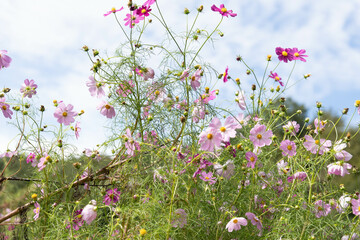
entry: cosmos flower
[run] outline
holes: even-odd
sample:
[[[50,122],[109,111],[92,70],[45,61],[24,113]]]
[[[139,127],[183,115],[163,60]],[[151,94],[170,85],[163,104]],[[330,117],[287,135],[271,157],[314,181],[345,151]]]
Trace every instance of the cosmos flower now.
[[[10,110],[10,105],[4,102],[6,101],[5,97],[1,97],[3,98],[0,98],[0,109],[1,109],[3,114],[5,118],[9,118],[12,119],[11,115],[13,115],[13,113],[11,109]]]
[[[332,174],[342,176],[342,177],[346,175],[347,174],[351,174],[348,171],[348,169],[351,169],[352,167],[353,166],[348,163],[344,163],[343,161],[338,161],[338,162],[330,164],[327,166],[328,170],[328,174]]]
[[[241,217],[237,218],[234,218],[229,221],[226,226],[226,230],[227,228],[228,232],[232,232],[234,230],[236,231],[241,229],[241,226],[246,226],[247,224],[247,220],[245,218]]]
[[[246,152],[245,157],[247,161],[248,159],[247,167],[255,168],[255,166],[257,159],[258,159],[256,154],[252,152],[248,151],[250,152]]]
[[[220,7],[221,8],[219,8],[214,5],[211,8],[212,11],[219,12],[224,18],[224,16],[227,17],[230,15],[232,17],[238,16],[237,15],[235,12],[234,14],[232,10],[227,10],[224,5],[225,4],[221,4]]]
[[[98,110],[100,110],[100,113],[108,118],[112,119],[115,115],[115,111],[114,107],[107,102],[103,100],[97,107]]]
[[[227,179],[229,179],[234,175],[234,171],[235,167],[234,162],[232,160],[228,160],[224,165],[216,164],[214,164],[214,168],[216,172],[216,174],[223,177]]]
[[[283,156],[287,156],[291,157],[296,155],[296,144],[294,142],[287,139],[287,140],[282,141],[280,145],[280,149],[283,151],[282,154]]]
[[[128,27],[132,28],[138,23],[145,18],[143,16],[139,16],[135,14],[131,15],[133,14],[126,14],[126,18],[124,19],[125,23],[125,26],[130,26]]]
[[[275,50],[276,54],[278,55],[278,59],[281,61],[285,62],[286,64],[289,60],[290,61],[294,60],[294,55],[292,53],[292,49],[288,48],[284,48],[286,49],[279,47],[278,46]]]
[[[89,91],[92,97],[93,96],[97,96],[95,97],[100,98],[106,95],[105,94],[103,87],[106,84],[102,81],[95,81],[94,77],[93,76],[89,76],[89,81],[86,82],[86,86],[89,87]]]
[[[208,151],[213,152],[214,150],[214,148],[219,148],[221,144],[222,137],[221,133],[217,129],[211,128],[210,127],[208,128],[200,134],[198,143],[201,145],[200,148],[201,149],[205,151]]]
[[[270,145],[272,141],[271,137],[272,137],[273,134],[271,130],[266,130],[266,126],[264,125],[257,124],[250,130],[250,134],[249,138],[253,143],[255,147],[262,147],[266,145]]]
[[[305,136],[305,141],[303,144],[306,149],[312,153],[321,155],[330,150],[329,147],[331,147],[331,142],[332,141],[323,139],[317,140],[315,140],[312,136],[308,135]]]
[[[12,60],[7,54],[7,50],[0,50],[0,71],[2,68],[6,68],[9,67],[10,64]]]
[[[319,218],[323,216],[327,216],[331,211],[331,207],[330,204],[328,204],[322,201],[323,200],[319,200],[314,203],[315,211],[315,215],[318,219]]]
[[[190,84],[193,90],[195,90],[200,86],[200,82],[202,70],[201,69],[197,69],[193,75],[192,75]]]
[[[24,83],[20,89],[20,92],[23,93],[23,97],[33,98],[31,97],[36,94],[36,88],[39,87],[35,84],[34,80],[30,80],[26,79],[25,78]]]
[[[123,8],[122,6],[120,9],[112,8],[111,10],[104,14],[104,16],[107,16],[111,14],[111,13],[115,13],[124,9]]]
[[[228,69],[229,69],[227,66],[223,75],[223,81],[224,83],[228,81]]]
[[[121,192],[116,189],[118,188],[113,188],[115,189],[109,189],[106,191],[106,195],[104,197],[103,203],[106,205],[110,205],[110,203],[114,204],[119,201]]]
[[[274,74],[271,70],[270,73],[269,77],[273,79],[277,82],[280,82],[278,83],[282,86],[284,86],[283,82],[281,80],[282,78],[278,76],[278,74],[274,72]]]
[[[96,202],[95,200],[91,200],[89,204],[85,206],[83,210],[82,211],[82,217],[85,222],[89,225],[94,221],[97,216],[96,207]]]
[[[40,209],[40,204],[37,202],[35,202],[34,205],[35,209],[33,211],[35,214],[33,218],[35,221],[39,218],[40,211],[41,207]]]
[[[75,121],[74,117],[77,116],[77,113],[73,111],[73,105],[69,104],[67,106],[62,102],[61,102],[56,109],[54,115],[55,118],[57,118],[57,122],[66,126],[69,125]]]
[[[210,185],[214,184],[216,181],[216,177],[213,177],[213,173],[211,172],[206,173],[205,171],[202,171],[199,178],[205,182],[209,182]]]
[[[77,140],[79,137],[79,133],[81,130],[80,126],[80,122],[76,122],[75,125],[74,130],[76,138]]]
[[[178,209],[174,212],[172,220],[173,219],[171,223],[173,227],[183,228],[187,223],[187,214],[184,209]]]
[[[291,53],[293,56],[293,60],[300,60],[304,62],[306,62],[306,59],[303,57],[308,57],[307,55],[303,55],[306,53],[306,49],[305,51],[304,49],[298,50],[298,48],[293,48],[291,49]]]
[[[240,124],[237,123],[232,116],[228,116],[226,119],[224,124],[221,123],[220,119],[219,119],[215,117],[212,120],[209,125],[209,127],[216,129],[221,132],[222,137],[222,141],[226,142],[230,141],[230,138],[234,138],[236,135],[236,129],[241,128]]]
[[[295,121],[291,121],[287,122],[287,124],[283,126],[284,131],[289,132],[290,132],[292,136],[296,136],[296,133],[298,133],[300,128],[300,125]]]

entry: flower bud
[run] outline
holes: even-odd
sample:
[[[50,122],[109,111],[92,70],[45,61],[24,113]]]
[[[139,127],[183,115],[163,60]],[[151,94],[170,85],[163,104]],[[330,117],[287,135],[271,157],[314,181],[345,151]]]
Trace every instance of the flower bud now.
[[[298,114],[302,114],[302,110],[297,110],[296,114],[297,113]]]
[[[23,111],[23,113],[22,111],[23,115],[28,115],[28,111]]]
[[[93,49],[93,55],[95,58],[98,54],[99,56],[99,54],[98,50]]]
[[[271,55],[267,55],[267,61],[271,61],[271,57],[273,57]]]
[[[209,94],[209,87],[205,87],[205,93],[208,94]]]
[[[242,59],[242,57],[241,56],[237,56],[236,59],[237,61],[241,61]]]
[[[11,91],[11,89],[9,88],[4,88],[3,91],[5,93],[7,93]]]
[[[86,52],[90,51],[89,50],[88,46],[85,45],[81,48]]]
[[[75,162],[74,164],[73,162],[73,167],[77,169],[79,169],[81,167],[81,163],[77,162]]]
[[[35,193],[31,195],[31,197],[35,202],[37,199],[37,194]]]
[[[203,10],[203,5],[201,5],[198,9],[197,8],[198,12],[202,12]]]
[[[15,106],[14,105],[13,110],[18,111],[20,110],[20,107],[19,106]]]
[[[344,108],[342,112],[342,114],[346,115],[348,112],[349,108]]]
[[[306,79],[312,75],[310,74],[305,74],[307,75],[304,75],[305,80]]]
[[[359,107],[360,105],[360,100],[356,100],[355,103],[355,107]]]
[[[235,80],[238,85],[240,85],[240,80],[241,79],[237,78]]]
[[[282,103],[286,101],[287,100],[283,97],[281,97],[280,99],[280,103],[281,101]]]
[[[40,107],[40,111],[43,112],[45,111],[45,109],[44,105],[41,105]]]
[[[322,107],[322,103],[321,102],[317,102],[316,104],[317,108],[321,108]]]
[[[251,73],[252,72],[248,69],[246,72],[247,75],[250,75]]]
[[[182,117],[181,115],[180,120],[182,123],[185,123],[186,119],[183,115]]]
[[[27,102],[24,106],[26,107],[24,108],[28,108],[26,109],[30,108],[30,104],[28,103]]]
[[[185,8],[184,10],[184,14],[188,15],[190,13],[189,9]]]
[[[62,148],[63,144],[62,145],[62,140],[60,139],[59,138],[57,146],[60,148]]]
[[[307,123],[311,120],[309,118],[305,118],[304,122]]]
[[[318,112],[318,116],[322,116],[323,115],[323,111],[319,110]]]
[[[254,92],[256,89],[256,85],[254,84],[252,84],[252,88],[251,88]]]
[[[4,93],[0,93],[0,98],[4,97],[5,96]]]

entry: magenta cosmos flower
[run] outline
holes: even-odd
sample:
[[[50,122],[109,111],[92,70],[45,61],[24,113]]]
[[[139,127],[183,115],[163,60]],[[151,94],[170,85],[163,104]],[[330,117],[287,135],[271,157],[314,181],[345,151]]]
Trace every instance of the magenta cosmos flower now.
[[[213,173],[211,172],[206,173],[205,171],[202,171],[199,178],[205,182],[209,182],[210,185],[214,184],[216,181],[216,177],[213,177]]]
[[[294,142],[287,139],[287,140],[282,141],[280,145],[280,149],[283,151],[282,154],[283,156],[287,156],[291,157],[296,155],[296,144]]]
[[[97,215],[96,208],[96,202],[95,200],[91,200],[89,204],[85,206],[82,212],[82,217],[85,222],[89,225],[94,221]]]
[[[11,109],[10,110],[10,105],[4,102],[6,101],[5,97],[1,97],[3,98],[0,98],[0,109],[1,109],[3,114],[5,118],[9,118],[12,119],[11,115],[13,115],[13,113]]]
[[[237,15],[235,12],[234,14],[232,10],[227,10],[224,5],[225,4],[221,4],[220,7],[221,8],[219,8],[214,5],[211,8],[212,11],[218,12],[223,16],[228,17],[230,15],[232,17],[238,16]]]
[[[148,0],[142,5],[145,5],[150,6],[156,2],[156,0]]]
[[[35,83],[34,80],[30,80],[26,79],[25,78],[24,83],[20,89],[20,92],[23,93],[23,97],[27,97],[30,98],[37,93],[36,90],[37,86],[38,87]]]
[[[221,144],[222,137],[221,133],[217,129],[211,128],[210,127],[208,128],[200,134],[198,143],[201,145],[200,148],[201,149],[207,151],[213,152],[214,150],[214,148],[219,148]]]
[[[73,105],[69,104],[67,106],[62,102],[61,102],[56,109],[54,115],[55,118],[57,118],[58,123],[63,124],[66,126],[69,125],[75,121],[74,117],[78,114],[77,113],[73,111]]]
[[[132,93],[132,89],[133,89],[135,85],[132,80],[127,81],[129,82],[124,81],[124,83],[119,84],[119,86],[118,90],[115,91],[122,97],[126,97],[128,94]]]
[[[306,53],[306,49],[305,51],[304,49],[298,50],[298,48],[293,48],[291,51],[292,56],[293,54],[293,60],[300,60],[304,62],[306,62],[306,59],[303,57],[308,57],[307,55],[303,55]]]
[[[114,204],[119,201],[121,192],[116,189],[118,188],[113,188],[115,189],[109,189],[106,191],[106,195],[104,197],[103,203],[106,205],[110,205],[111,203]]]
[[[281,80],[282,78],[278,76],[278,74],[277,73],[273,73],[271,70],[270,73],[269,77],[273,79],[277,82],[280,82],[278,83],[282,86],[284,86],[283,82]]]
[[[150,9],[150,6],[146,5],[143,5],[143,6],[139,8],[136,10],[136,14],[139,16],[145,16],[145,17],[149,16],[149,12],[153,9]]]
[[[108,118],[112,119],[115,115],[115,111],[114,107],[109,104],[109,103],[103,100],[97,107],[98,110],[100,110],[100,113]]]
[[[258,159],[256,154],[252,152],[246,152],[245,157],[247,161],[248,159],[247,167],[255,168],[255,166],[257,159]]]
[[[86,82],[86,86],[89,87],[89,91],[91,95],[92,96],[96,96],[97,98],[101,98],[101,97],[105,96],[105,91],[104,93],[103,87],[105,84],[104,82],[100,81],[96,81],[93,76],[89,76],[89,81]]]
[[[305,141],[303,144],[306,149],[312,153],[321,155],[325,152],[329,151],[329,147],[332,145],[330,140],[327,140],[323,139],[317,140],[313,139],[313,137],[309,135],[306,135],[305,137]]]
[[[7,54],[7,51],[5,50],[0,50],[0,71],[2,68],[6,68],[9,67],[10,64],[12,60]]]
[[[230,141],[230,138],[234,138],[236,135],[236,129],[241,128],[241,126],[240,124],[236,122],[234,118],[230,116],[229,115],[226,119],[224,124],[222,124],[220,120],[218,118],[214,117],[211,122],[210,121],[209,127],[216,129],[221,132],[222,137],[222,141],[226,142]]]
[[[278,58],[280,61],[284,61],[286,64],[289,60],[290,61],[294,60],[294,57],[292,53],[292,49],[288,48],[284,48],[286,49],[279,47],[277,47],[275,51],[278,56]]]
[[[223,81],[224,83],[228,81],[228,68],[229,70],[228,66],[227,66],[224,73],[223,74]]]
[[[41,207],[40,209],[40,204],[37,202],[35,202],[34,205],[35,209],[33,211],[35,214],[33,218],[35,221],[39,218],[40,211]]]
[[[125,26],[130,26],[128,27],[133,28],[135,25],[136,24],[140,22],[140,21],[144,19],[144,17],[143,16],[139,16],[135,14],[131,15],[133,14],[126,14],[126,18],[124,19],[125,23]]]
[[[43,157],[41,157],[38,163],[37,167],[39,168],[38,171],[40,171],[44,169],[51,160],[51,157],[45,152],[43,155]]]
[[[338,161],[338,162],[330,164],[327,166],[328,170],[328,174],[332,174],[342,176],[342,177],[346,175],[347,174],[351,174],[348,171],[348,169],[351,169],[352,167],[353,166],[348,163],[344,163],[343,161]]]
[[[327,216],[331,211],[331,207],[330,204],[327,204],[321,200],[319,200],[314,203],[315,213],[316,218],[319,218],[323,216]]]
[[[73,215],[73,219],[71,224],[69,223],[66,227],[66,229],[70,229],[72,224],[73,229],[77,231],[78,231],[83,224],[84,224],[84,219],[83,221],[82,216],[81,214],[83,209],[79,209],[81,210],[76,210]]]
[[[234,230],[236,231],[241,229],[241,226],[246,226],[247,224],[247,220],[245,218],[241,217],[237,218],[234,218],[229,221],[226,226],[226,230],[227,228],[228,232],[232,232]]]
[[[111,10],[104,14],[104,16],[107,16],[111,14],[111,13],[115,13],[124,9],[123,8],[122,6],[120,9],[117,9],[113,7]]]
[[[250,134],[249,138],[253,143],[255,147],[262,147],[266,145],[270,145],[272,141],[271,137],[272,137],[273,134],[271,130],[266,130],[266,126],[264,125],[257,124],[250,130]]]
[[[360,199],[352,199],[351,201],[353,213],[355,215],[360,215]]]

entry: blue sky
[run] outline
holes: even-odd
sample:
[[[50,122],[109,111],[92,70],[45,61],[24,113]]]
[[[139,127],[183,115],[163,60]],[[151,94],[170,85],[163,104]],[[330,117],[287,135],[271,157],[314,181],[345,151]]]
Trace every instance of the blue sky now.
[[[357,12],[360,8],[360,2],[355,0],[340,1],[334,0],[301,1],[259,0],[244,0],[240,1],[224,1],[226,7],[237,13],[238,17],[225,19],[220,28],[225,35],[216,41],[214,47],[207,47],[203,56],[221,72],[228,66],[231,77],[239,77],[249,86],[253,80],[245,74],[245,68],[234,60],[237,55],[241,55],[260,77],[263,73],[268,53],[274,56],[273,65],[277,64],[274,51],[276,47],[297,47],[306,50],[309,57],[307,63],[298,63],[293,75],[293,79],[298,79],[309,72],[312,76],[288,91],[287,95],[306,105],[311,111],[315,111],[316,101],[321,101],[325,109],[340,113],[345,106],[353,109],[354,100],[360,99],[360,83],[358,70],[360,63],[360,16]],[[84,44],[110,54],[125,40],[112,15],[104,17],[104,13],[113,7],[118,8],[126,4],[126,1],[114,0],[99,1],[93,0],[62,1],[48,0],[0,0],[1,13],[0,18],[0,49],[6,49],[13,60],[11,67],[0,71],[0,87],[11,87],[13,93],[17,92],[25,78],[34,79],[39,86],[36,102],[47,107],[50,122],[53,113],[52,100],[62,100],[66,103],[72,103],[77,111],[84,109],[86,113],[81,120],[82,136],[76,143],[81,151],[84,147],[93,147],[104,139],[107,133],[96,130],[99,125],[106,125],[108,121],[95,110],[99,100],[91,97],[85,84],[90,73],[91,64],[81,48]],[[220,16],[210,11],[211,4],[219,5],[222,1],[188,0],[180,1],[158,0],[169,26],[176,31],[184,31],[186,19],[182,13],[185,6],[191,11],[189,18],[193,17],[199,5],[204,4],[204,12],[199,21],[199,27],[211,29],[219,22]],[[0,151],[6,150],[7,144],[14,136],[14,132],[8,126],[5,119],[0,117],[0,127],[4,130],[0,137]],[[162,38],[162,29],[151,26],[147,38],[154,42]],[[293,65],[281,64],[276,72],[286,77]],[[233,87],[216,84],[222,91],[231,93]],[[120,19],[124,18],[125,12],[119,12]]]

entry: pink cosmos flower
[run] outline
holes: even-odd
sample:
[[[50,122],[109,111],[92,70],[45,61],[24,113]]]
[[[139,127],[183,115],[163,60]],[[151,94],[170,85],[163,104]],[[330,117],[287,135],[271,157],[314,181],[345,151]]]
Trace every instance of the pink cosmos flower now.
[[[33,211],[35,214],[33,218],[35,221],[39,218],[40,210],[40,204],[37,202],[35,202],[34,205],[35,209]]]
[[[205,171],[202,171],[199,178],[205,182],[209,182],[210,185],[214,184],[216,181],[216,177],[213,177],[213,173],[211,172],[206,173]]]
[[[12,60],[8,55],[7,57],[7,50],[0,50],[0,71],[2,68],[6,68],[9,67],[10,64]]]
[[[332,174],[342,176],[342,177],[346,175],[347,174],[351,174],[348,171],[348,169],[351,169],[352,167],[353,166],[348,163],[344,163],[343,161],[338,161],[338,162],[330,164],[327,166],[328,170],[328,174]]]
[[[291,157],[296,155],[296,144],[294,142],[287,139],[287,140],[282,141],[280,145],[280,149],[283,151],[282,154],[283,156],[287,156]]]
[[[195,105],[194,109],[192,113],[192,118],[193,122],[197,123],[201,120],[199,119],[204,119],[205,117],[205,108],[204,104],[200,104],[202,103]]]
[[[255,147],[262,147],[266,145],[270,145],[272,141],[272,139],[271,138],[273,134],[271,130],[267,130],[266,132],[266,126],[264,125],[257,124],[250,130],[250,134],[249,138],[253,143]]]
[[[73,229],[77,232],[84,223],[84,219],[83,221],[82,216],[81,214],[83,209],[79,209],[81,210],[76,210],[74,213],[72,222],[71,224],[69,223],[66,227],[66,229],[70,229],[72,224]]]
[[[228,81],[228,69],[229,69],[227,66],[223,75],[223,81],[224,83]]]
[[[98,110],[100,110],[100,113],[108,118],[112,119],[115,115],[115,111],[114,107],[107,102],[103,100],[97,107]]]
[[[349,161],[352,157],[352,155],[343,149],[346,148],[346,143],[342,143],[342,140],[338,140],[334,145],[335,157],[338,160]]]
[[[200,134],[198,143],[201,145],[200,148],[201,149],[205,151],[208,151],[213,152],[214,150],[214,148],[219,148],[221,144],[222,135],[221,134],[217,129],[211,128],[210,127],[208,128]]]
[[[320,120],[317,118],[315,118],[314,123],[315,129],[314,131],[317,135],[319,132],[319,131],[323,130],[325,126],[326,122],[322,121],[318,121]]]
[[[115,189],[109,189],[106,191],[106,195],[104,197],[103,203],[106,205],[110,205],[110,203],[114,204],[119,201],[121,192],[116,189],[118,188],[113,188]]]
[[[0,109],[1,109],[3,114],[5,118],[9,118],[12,119],[11,115],[13,115],[13,113],[11,109],[10,110],[10,105],[4,102],[6,101],[5,97],[1,97],[3,98],[0,98]]]
[[[51,160],[51,157],[45,152],[43,155],[43,157],[41,157],[37,166],[39,168],[38,171],[40,171],[44,169]]]
[[[186,68],[182,73],[180,77],[180,80],[183,80],[189,76],[189,68]]]
[[[241,226],[246,226],[247,224],[247,220],[245,218],[241,217],[237,218],[234,218],[229,221],[226,226],[226,230],[227,228],[228,232],[232,232],[234,230],[236,231],[241,229]]]
[[[309,135],[306,135],[305,137],[305,141],[303,144],[306,149],[312,153],[321,155],[325,152],[329,151],[329,147],[331,147],[331,142],[332,141],[323,139],[317,140],[313,139],[313,137]]]
[[[143,5],[143,6],[139,8],[136,10],[136,14],[139,16],[145,16],[145,17],[149,16],[149,12],[153,9],[150,9],[150,6],[146,5]]]
[[[297,180],[304,181],[307,177],[307,176],[306,172],[297,172],[292,176],[288,177],[287,180],[289,182],[294,182],[292,181]]]
[[[143,16],[139,16],[135,13],[134,15],[130,14],[126,14],[126,18],[124,19],[125,23],[125,26],[128,26],[128,24],[130,28],[133,28],[135,25],[136,24],[140,22],[140,21],[144,19],[144,17]]]
[[[74,130],[76,138],[77,140],[79,137],[79,133],[81,130],[80,126],[80,122],[76,122],[75,125]]]
[[[34,80],[30,80],[26,79],[25,78],[24,83],[20,89],[20,92],[23,93],[23,97],[27,97],[30,98],[37,93],[36,90],[37,86],[38,87],[35,83]]]
[[[210,121],[209,127],[216,129],[221,132],[222,137],[222,141],[226,142],[230,141],[230,138],[234,138],[236,135],[236,129],[241,128],[241,126],[236,122],[232,116],[228,116],[226,119],[224,124],[222,124],[220,120],[218,118],[214,117],[211,122]]]
[[[288,162],[286,162],[283,160],[281,160],[281,161],[277,163],[277,166],[279,175],[284,175],[285,173],[285,175],[290,171],[290,167],[286,166],[288,165]]]
[[[155,75],[155,74],[154,70],[151,68],[146,68],[144,73],[143,76],[143,77],[145,81],[149,79],[153,79]]]
[[[89,225],[94,221],[97,215],[96,208],[96,202],[95,200],[91,200],[89,204],[85,206],[83,210],[82,211],[82,217],[85,222]]]
[[[69,104],[67,106],[62,102],[61,102],[56,109],[54,115],[55,118],[57,118],[57,122],[66,126],[69,125],[75,121],[74,117],[77,116],[77,113],[73,111],[73,105]]]
[[[248,159],[247,167],[255,168],[255,166],[257,159],[258,159],[256,154],[252,152],[246,152],[245,157],[247,161]]]
[[[291,132],[291,135],[294,136],[299,132],[300,126],[296,121],[291,121],[287,122],[287,124],[283,126],[284,131],[289,132]]]
[[[132,89],[133,89],[135,85],[132,80],[127,81],[129,82],[124,81],[126,82],[119,84],[119,88],[115,91],[122,97],[127,97],[128,95],[128,94],[132,93]]]
[[[249,123],[248,122],[251,118],[251,116],[249,115],[245,117],[245,116],[243,113],[239,113],[236,118],[236,121],[240,123],[240,125],[245,126]]]
[[[239,106],[241,110],[246,110],[246,108],[245,95],[243,91],[240,91],[240,92],[236,98],[235,97],[235,101],[238,103],[238,107]]]
[[[323,216],[327,216],[331,211],[331,207],[330,204],[328,204],[322,201],[323,200],[319,200],[314,203],[315,210],[315,214],[316,218],[319,218]]]
[[[234,11],[230,10],[227,10],[224,5],[225,4],[221,4],[220,7],[221,8],[219,8],[214,5],[211,8],[212,11],[219,12],[224,18],[224,16],[227,17],[230,15],[232,17],[234,17],[238,15],[232,12]]]
[[[261,222],[259,218],[257,217],[256,216],[256,215],[250,212],[246,212],[248,213],[245,213],[245,216],[250,220],[253,225],[257,227],[261,232],[263,227]]]
[[[196,90],[200,85],[200,81],[199,81],[201,78],[201,74],[202,70],[201,69],[197,69],[191,78],[191,80],[190,84],[193,90]]]
[[[349,235],[345,235],[339,240],[358,240],[359,238],[359,236],[355,233],[353,233],[351,237]]]
[[[351,201],[353,213],[355,215],[360,215],[360,199],[352,199]]]
[[[281,80],[282,78],[278,76],[278,74],[277,73],[273,73],[271,70],[270,73],[269,77],[272,78],[277,82],[280,82],[278,83],[282,86],[284,86],[283,82]]]
[[[111,10],[104,14],[104,16],[107,16],[111,14],[111,13],[115,13],[124,9],[123,8],[122,6],[121,8],[116,10],[116,8],[112,8]]]
[[[289,60],[290,61],[294,60],[294,55],[293,57],[292,50],[289,48],[284,48],[286,49],[279,47],[277,47],[275,51],[278,56],[278,58],[280,61],[284,61],[286,64]]]
[[[10,151],[8,148],[7,151],[1,154],[0,153],[0,158],[2,158],[6,157],[10,158],[16,155],[17,155],[17,151],[16,150],[14,151]]]
[[[35,160],[36,162],[36,154],[34,153],[30,153],[27,157],[26,162],[29,163],[31,162],[32,164]]]
[[[171,223],[173,227],[183,228],[187,223],[187,214],[184,209],[178,209],[174,212],[172,220],[173,219]]]
[[[96,81],[93,76],[89,76],[89,81],[86,82],[87,87],[89,87],[89,91],[91,95],[92,96],[96,96],[97,98],[101,98],[101,97],[105,96],[105,91],[104,93],[103,86],[106,84],[102,81]]]
[[[304,57],[308,57],[307,55],[303,55],[306,53],[306,49],[305,51],[304,49],[298,50],[298,48],[294,48],[291,50],[291,54],[295,57],[293,57],[293,60],[300,60],[304,62],[306,62],[306,58],[305,60]]]
[[[234,162],[232,160],[228,160],[224,165],[216,164],[214,164],[214,168],[216,172],[216,174],[227,179],[229,179],[234,175],[234,171],[235,167]]]
[[[127,151],[126,151],[129,156],[133,156],[135,154],[135,150],[139,150],[140,148],[140,146],[138,142],[134,140],[132,136],[131,131],[128,127],[126,130],[125,139],[125,146],[127,149]]]
[[[215,99],[216,97],[216,90],[212,90],[214,91],[210,91],[209,93],[205,93],[201,95],[201,98],[196,101],[196,102],[200,101],[206,104],[210,103],[208,102]]]

